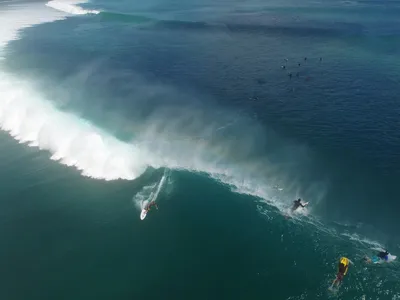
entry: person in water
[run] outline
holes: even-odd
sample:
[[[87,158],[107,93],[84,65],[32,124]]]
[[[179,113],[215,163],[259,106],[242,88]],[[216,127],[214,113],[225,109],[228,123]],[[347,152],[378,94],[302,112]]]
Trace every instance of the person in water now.
[[[145,209],[147,213],[151,209],[154,205],[155,207],[158,211],[158,207],[156,203],[154,202],[156,201],[153,201],[149,203],[148,204]]]
[[[345,257],[341,257],[339,261],[338,268],[338,272],[335,279],[332,284],[331,287],[332,289],[334,286],[334,285],[338,286],[341,284],[344,277],[347,274],[348,270],[349,264],[352,263],[349,259]]]
[[[388,261],[389,257],[388,258],[389,253],[386,249],[385,251],[381,251],[376,254],[376,257],[380,258],[381,260]],[[373,262],[373,260],[367,256],[365,256],[364,259],[367,263],[369,263]]]
[[[389,252],[386,250],[385,251],[381,251],[376,255],[383,260],[387,261],[388,259]]]
[[[309,202],[305,203],[302,203],[302,201],[300,197],[298,200],[295,200],[291,210],[293,212],[299,208],[300,207],[304,208],[308,203]]]

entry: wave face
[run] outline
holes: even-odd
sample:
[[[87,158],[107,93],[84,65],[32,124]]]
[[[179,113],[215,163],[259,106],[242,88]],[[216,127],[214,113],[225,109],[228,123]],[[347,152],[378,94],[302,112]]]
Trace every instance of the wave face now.
[[[81,171],[82,175],[98,179],[113,180],[119,179],[132,180],[138,177],[150,166],[156,168],[184,169],[203,173],[229,185],[237,192],[249,194],[276,202],[276,206],[281,204],[277,199],[278,191],[275,187],[277,174],[282,173],[277,165],[263,159],[255,152],[265,144],[265,132],[252,122],[213,105],[215,111],[211,114],[208,105],[188,106],[184,105],[186,95],[179,95],[169,87],[149,85],[144,82],[138,82],[137,87],[139,99],[145,94],[143,102],[159,97],[181,98],[180,102],[170,107],[152,112],[149,117],[134,124],[136,136],[132,142],[121,141],[105,130],[75,113],[62,110],[56,105],[57,99],[51,99],[27,78],[12,75],[4,71],[0,71],[0,95],[3,100],[0,106],[0,127],[20,142],[50,152],[50,158],[68,166],[73,166]],[[6,13],[1,25],[11,24],[3,41],[4,47],[9,40],[18,38],[18,30],[40,23],[64,19],[70,11],[61,9],[64,13],[42,6],[33,5],[25,8],[26,12],[33,10],[34,14],[20,16],[21,10],[12,10]],[[73,2],[49,2],[50,8],[72,8]],[[297,158],[300,151],[294,149],[285,157],[292,161]],[[268,138],[272,141],[278,141],[272,133]],[[12,24],[11,20],[20,20]],[[296,184],[292,181],[293,189]]]

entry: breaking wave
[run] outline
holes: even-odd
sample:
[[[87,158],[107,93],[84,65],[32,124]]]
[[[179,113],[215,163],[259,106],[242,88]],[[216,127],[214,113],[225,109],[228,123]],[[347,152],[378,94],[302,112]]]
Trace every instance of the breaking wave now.
[[[70,3],[63,1],[64,2],[56,1],[50,1],[45,5],[59,11],[60,11],[75,15],[96,14],[100,13],[99,11],[95,10],[86,10],[76,5],[78,3],[74,2],[70,2]]]

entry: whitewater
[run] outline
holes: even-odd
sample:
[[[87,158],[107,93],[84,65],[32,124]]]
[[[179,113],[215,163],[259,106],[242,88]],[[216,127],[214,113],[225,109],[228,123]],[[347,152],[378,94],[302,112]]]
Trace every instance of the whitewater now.
[[[145,169],[147,165],[139,150],[131,144],[124,143],[96,127],[89,122],[74,115],[60,111],[47,99],[36,90],[28,79],[16,78],[12,75],[0,70],[0,96],[2,100],[0,108],[0,125],[2,130],[6,131],[17,140],[30,146],[49,151],[52,159],[68,166],[73,166],[80,170],[82,175],[94,178],[107,180],[124,179],[131,180],[137,178]],[[79,15],[99,12],[85,10],[77,6],[83,1],[51,1],[45,4],[28,4],[12,6],[10,10],[3,11],[0,21],[0,44],[2,52],[9,41],[17,39],[19,31],[30,26],[61,20],[71,15]]]
[[[101,11],[93,10],[86,10],[75,4],[77,4],[83,3],[81,2],[66,2],[54,1],[50,1],[45,5],[47,6],[57,10],[71,14],[79,15],[92,14],[99,14],[100,12]]]

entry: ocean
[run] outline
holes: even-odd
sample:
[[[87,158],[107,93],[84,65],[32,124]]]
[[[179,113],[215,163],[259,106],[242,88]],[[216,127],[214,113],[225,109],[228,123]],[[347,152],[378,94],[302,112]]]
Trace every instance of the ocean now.
[[[44,1],[0,0],[0,180],[1,184],[0,211],[0,298],[6,300],[69,299],[288,299],[400,299],[400,270],[398,261],[374,265],[366,264],[362,259],[386,248],[393,255],[400,255],[399,219],[400,129],[400,0],[308,0],[302,1],[221,0],[77,1],[68,0]],[[336,275],[338,261],[343,255],[353,262],[339,289],[334,292],[328,289]],[[290,215],[290,208],[297,197],[310,203],[305,209]],[[159,208],[150,210],[144,220],[140,219],[141,208],[153,200]]]

